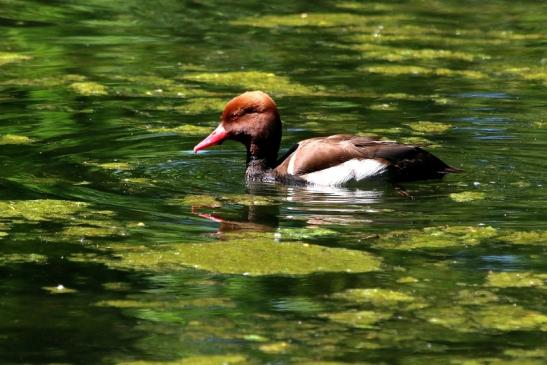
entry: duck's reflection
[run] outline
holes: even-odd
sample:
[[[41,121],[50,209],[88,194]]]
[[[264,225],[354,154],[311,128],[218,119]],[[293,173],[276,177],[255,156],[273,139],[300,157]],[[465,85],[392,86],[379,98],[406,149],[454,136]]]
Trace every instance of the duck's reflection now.
[[[384,201],[386,190],[381,187],[373,186],[368,189],[358,188],[341,188],[326,186],[288,186],[273,184],[256,183],[247,185],[246,193],[250,195],[267,198],[272,203],[264,204],[254,204],[243,205],[239,217],[225,217],[230,214],[217,213],[212,214],[202,207],[192,207],[192,213],[219,224],[217,234],[241,231],[273,231],[279,227],[282,221],[295,221],[304,222],[306,226],[337,225],[347,225],[371,222],[370,215],[380,210],[378,205]]]

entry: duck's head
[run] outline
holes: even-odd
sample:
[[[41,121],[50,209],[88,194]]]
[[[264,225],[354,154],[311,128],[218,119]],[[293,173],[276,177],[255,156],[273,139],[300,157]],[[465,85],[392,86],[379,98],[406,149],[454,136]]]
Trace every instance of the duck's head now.
[[[234,98],[227,103],[220,118],[220,123],[216,129],[207,137],[194,147],[194,153],[214,145],[219,144],[227,140],[235,140],[244,144],[247,149],[247,157],[248,161],[252,159],[265,159],[269,165],[274,164],[277,156],[281,139],[281,123],[276,104],[269,95],[261,91],[248,91]]]

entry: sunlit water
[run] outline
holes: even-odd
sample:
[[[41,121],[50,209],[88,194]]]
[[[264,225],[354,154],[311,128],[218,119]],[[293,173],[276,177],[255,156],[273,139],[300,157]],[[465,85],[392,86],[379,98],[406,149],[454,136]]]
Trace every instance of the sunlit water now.
[[[313,364],[379,363],[396,364],[543,364],[546,357],[547,308],[545,155],[546,147],[546,6],[540,2],[409,1],[405,2],[277,2],[273,4],[184,1],[95,1],[49,2],[0,0],[0,355],[1,363]],[[215,127],[224,102],[248,88],[268,91],[278,103],[284,125],[283,150],[300,139],[335,133],[373,134],[409,143],[423,144],[449,164],[466,170],[443,180],[404,184],[412,199],[403,197],[393,187],[378,183],[347,189],[266,185],[244,186],[244,147],[231,141],[195,156],[191,148]]]

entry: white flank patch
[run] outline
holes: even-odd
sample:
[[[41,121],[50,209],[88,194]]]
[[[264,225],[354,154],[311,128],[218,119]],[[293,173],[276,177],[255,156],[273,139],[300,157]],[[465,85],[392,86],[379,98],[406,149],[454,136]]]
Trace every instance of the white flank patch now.
[[[328,185],[333,186],[342,185],[346,183],[354,181],[357,182],[375,177],[383,173],[388,169],[386,164],[373,159],[351,159],[341,164],[311,173],[299,176],[310,183],[318,185]]]
[[[297,150],[295,150],[290,157],[290,158],[287,170],[288,174],[293,175],[294,175],[294,166],[296,154]]]

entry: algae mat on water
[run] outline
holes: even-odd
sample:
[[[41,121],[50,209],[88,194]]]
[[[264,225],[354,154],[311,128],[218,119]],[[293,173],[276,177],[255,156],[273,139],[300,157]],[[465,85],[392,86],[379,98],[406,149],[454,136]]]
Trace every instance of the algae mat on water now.
[[[167,270],[184,266],[218,273],[231,274],[239,274],[255,276],[266,275],[302,275],[317,272],[344,272],[361,273],[379,270],[380,260],[368,253],[361,251],[337,248],[332,248],[300,242],[292,242],[282,243],[258,235],[252,238],[233,238],[229,240],[209,243],[181,244],[162,245],[156,249],[144,246],[135,246],[122,250],[117,250],[115,255],[119,260],[106,262],[106,264],[123,268],[156,271]]]

